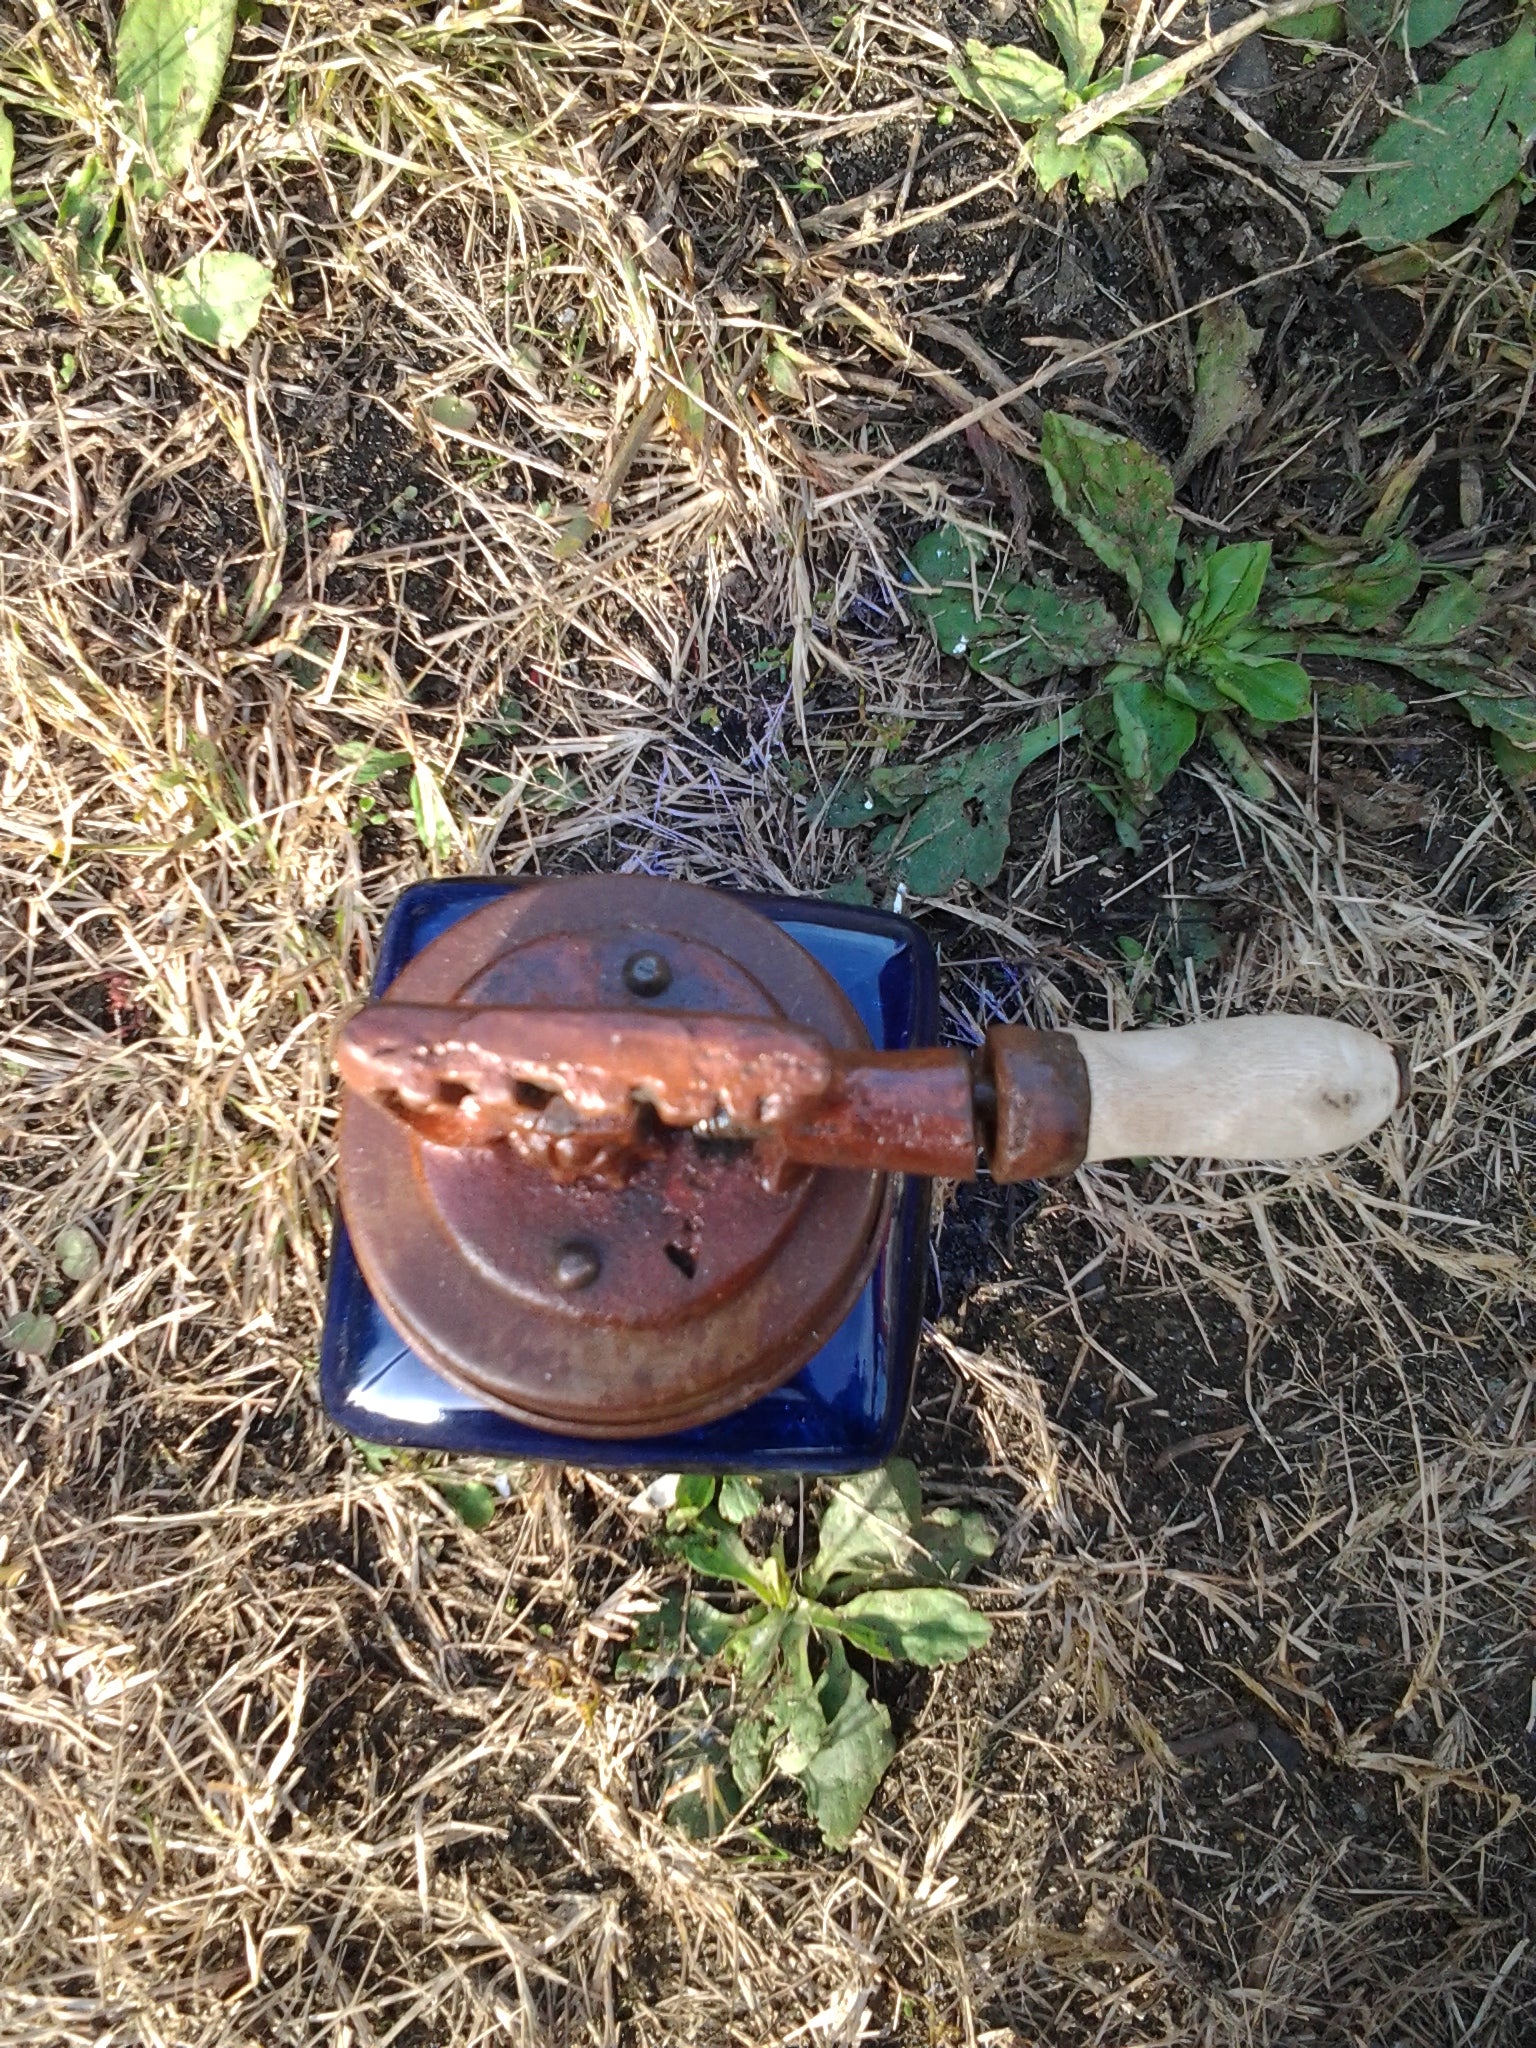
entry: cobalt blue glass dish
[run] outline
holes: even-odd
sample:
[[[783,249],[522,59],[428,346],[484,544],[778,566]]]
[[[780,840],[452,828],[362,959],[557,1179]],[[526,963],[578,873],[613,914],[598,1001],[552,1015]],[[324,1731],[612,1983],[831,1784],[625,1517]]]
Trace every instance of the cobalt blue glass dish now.
[[[783,1387],[735,1413],[698,1427],[626,1442],[570,1437],[536,1429],[488,1408],[438,1374],[394,1331],[364,1282],[339,1213],[336,1217],[321,1362],[321,1396],[332,1419],[347,1432],[376,1443],[513,1459],[542,1459],[606,1469],[835,1473],[874,1466],[892,1453],[905,1418],[921,1318],[928,1229],[929,1184],[909,1177],[900,1183],[885,1244],[858,1302],[829,1342]],[[938,1022],[937,966],[928,940],[909,922],[891,914],[812,900],[748,895],[741,900],[779,925],[829,972],[853,1004],[876,1048],[894,1050],[936,1043]],[[415,884],[400,897],[386,921],[373,990],[379,996],[409,960],[460,919],[522,883],[486,879],[455,879]]]

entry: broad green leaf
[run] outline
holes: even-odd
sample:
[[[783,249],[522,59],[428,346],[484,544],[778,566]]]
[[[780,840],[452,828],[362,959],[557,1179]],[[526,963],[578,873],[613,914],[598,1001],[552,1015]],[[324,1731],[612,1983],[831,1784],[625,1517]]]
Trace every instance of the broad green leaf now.
[[[851,1840],[895,1751],[889,1716],[882,1705],[870,1701],[862,1676],[843,1667],[847,1690],[835,1715],[829,1722],[827,1741],[797,1774],[810,1812],[829,1848],[841,1849]]]
[[[698,1473],[684,1473],[677,1475],[672,1504],[667,1517],[667,1528],[674,1531],[690,1525],[709,1507],[714,1497],[716,1483],[713,1475]]]
[[[1506,44],[1465,57],[1434,85],[1417,90],[1368,154],[1380,167],[1357,176],[1329,217],[1325,232],[1335,237],[1355,228],[1369,247],[1378,250],[1424,239],[1477,208],[1518,175],[1536,119],[1536,33],[1522,25]]]
[[[1220,712],[1226,708],[1227,701],[1195,660],[1185,660],[1181,658],[1176,666],[1171,660],[1158,675],[1158,687],[1175,702],[1199,712]]]
[[[417,835],[424,849],[436,860],[446,859],[453,849],[456,834],[453,820],[435,773],[426,762],[417,762],[411,778],[410,802]]]
[[[138,189],[156,196],[187,170],[195,146],[217,102],[232,45],[237,0],[125,0],[116,38],[116,92],[151,160],[136,173]]]
[[[740,1716],[732,1729],[729,1742],[729,1758],[731,1774],[744,1799],[750,1799],[767,1778],[771,1765],[771,1753],[775,1730],[767,1712],[758,1712]]]
[[[1048,678],[1060,672],[1099,665],[1115,658],[1123,637],[1119,625],[1100,600],[1068,598],[1049,586],[1019,583],[1003,595],[1003,607],[1012,637],[987,648],[980,666],[1007,666],[1010,679],[1015,685]]]
[[[1251,327],[1235,301],[1221,301],[1202,314],[1197,330],[1194,396],[1190,433],[1178,467],[1185,474],[1258,415],[1262,405],[1250,364],[1262,341],[1262,331]]]
[[[497,1495],[492,1488],[478,1481],[459,1482],[429,1474],[429,1482],[464,1524],[472,1530],[479,1531],[488,1527],[494,1517]]]
[[[744,1624],[743,1616],[727,1614],[695,1594],[688,1599],[685,1622],[687,1636],[702,1654],[711,1656],[721,1654]]]
[[[1085,202],[1092,203],[1123,199],[1146,182],[1149,173],[1146,159],[1139,145],[1130,135],[1115,127],[1107,127],[1086,139],[1079,147],[1082,160],[1077,172],[1079,188]]]
[[[1536,740],[1529,746],[1521,747],[1503,733],[1495,732],[1490,735],[1490,750],[1496,764],[1514,790],[1522,792],[1536,786]]]
[[[1041,23],[1060,51],[1070,84],[1075,92],[1082,93],[1092,78],[1104,45],[1102,26],[1103,0],[1042,0],[1039,9]]]
[[[766,1612],[756,1611],[746,1619],[725,1645],[722,1655],[737,1671],[745,1692],[755,1693],[765,1685],[777,1662],[789,1619],[789,1610],[776,1606]]]
[[[726,1579],[743,1585],[771,1607],[786,1607],[789,1596],[783,1563],[776,1553],[765,1559],[754,1556],[737,1530],[721,1522],[711,1511],[706,1511],[672,1545],[696,1570],[707,1576]]]
[[[1067,178],[1082,178],[1086,164],[1087,144],[1065,145],[1059,140],[1057,120],[1042,123],[1027,146],[1028,158],[1043,191],[1051,193]]]
[[[1068,82],[1062,72],[1036,53],[1021,46],[1004,45],[993,48],[971,38],[966,45],[966,64],[950,66],[950,79],[965,97],[1014,121],[1030,124],[1045,120],[1065,109],[1069,100]]]
[[[877,1658],[929,1666],[957,1662],[989,1640],[991,1631],[989,1619],[972,1609],[964,1595],[947,1587],[881,1589],[861,1594],[833,1608],[817,1607],[812,1610],[813,1623],[819,1628],[834,1630],[849,1642]]]
[[[1410,0],[1405,10],[1401,0],[1347,0],[1346,11],[1350,30],[1361,40],[1418,49],[1452,26],[1466,4],[1466,0]]]
[[[1402,663],[1430,687],[1453,695],[1473,724],[1503,738],[1513,746],[1528,749],[1536,746],[1536,697],[1529,692],[1502,691],[1493,677],[1479,676],[1446,662],[1406,662]]]
[[[1194,743],[1197,729],[1196,715],[1188,707],[1170,700],[1157,686],[1139,674],[1120,674],[1110,682],[1118,763],[1134,796],[1144,805],[1162,789]]]
[[[1173,481],[1165,467],[1137,443],[1066,414],[1046,414],[1040,436],[1041,457],[1057,508],[1105,564],[1123,578],[1135,599],[1146,609],[1161,642],[1168,646],[1177,636],[1179,622],[1168,598],[1181,524],[1173,508]]]
[[[975,1566],[988,1560],[996,1549],[997,1535],[980,1513],[949,1508],[935,1510],[918,1523],[915,1532],[920,1548],[909,1561],[903,1575],[928,1583],[955,1583],[967,1577]]]
[[[59,1324],[53,1315],[35,1311],[23,1311],[8,1319],[0,1330],[0,1341],[8,1348],[19,1353],[47,1358],[58,1341]]]
[[[986,549],[952,524],[921,536],[907,555],[912,576],[926,588],[908,590],[908,601],[914,611],[929,621],[942,652],[955,656],[967,654],[978,640],[1007,630],[991,601],[990,580],[984,568]]]
[[[698,1656],[718,1656],[739,1629],[748,1624],[748,1617],[728,1615],[697,1596],[689,1598],[685,1607],[682,1593],[673,1590],[664,1596],[656,1609],[637,1618],[630,1646],[615,1657],[615,1676],[638,1677],[652,1683],[692,1673],[698,1669]]]
[[[1325,724],[1356,733],[1363,733],[1386,718],[1402,715],[1406,708],[1404,701],[1393,692],[1368,682],[1334,682],[1314,686],[1314,699],[1319,718]]]
[[[1256,801],[1271,802],[1277,793],[1272,779],[1227,717],[1217,712],[1206,719],[1205,732],[1244,793]]]
[[[175,277],[156,277],[153,284],[158,301],[189,335],[225,354],[243,344],[254,328],[272,288],[272,270],[252,257],[234,251],[214,250],[192,259]]]
[[[78,1284],[92,1280],[100,1273],[102,1263],[100,1250],[92,1234],[80,1225],[69,1225],[62,1230],[55,1241],[54,1256],[66,1277]]]
[[[1186,605],[1184,637],[1185,646],[1220,644],[1255,615],[1270,565],[1271,543],[1267,541],[1217,547],[1196,562]]]
[[[1025,767],[1078,732],[1076,710],[1002,740],[988,743],[942,764],[940,783],[906,824],[897,853],[897,868],[915,895],[939,897],[964,879],[983,887],[995,879],[1007,854],[1012,789]]]
[[[718,1511],[724,1521],[739,1524],[750,1519],[760,1511],[762,1504],[758,1482],[748,1477],[729,1474],[720,1481]]]
[[[1450,646],[1478,627],[1488,607],[1489,598],[1465,577],[1450,575],[1432,592],[1398,636],[1402,645],[1433,648]]]
[[[1457,21],[1468,0],[1409,0],[1403,23],[1404,39],[1410,49],[1418,49],[1447,31]]]
[[[1266,32],[1282,38],[1331,43],[1343,42],[1346,31],[1345,8],[1331,0],[1325,0],[1323,4],[1307,12],[1269,24]]]
[[[1222,694],[1241,707],[1251,717],[1264,725],[1306,717],[1311,708],[1310,679],[1305,669],[1293,661],[1237,652],[1230,648],[1210,649],[1202,658],[1205,670]]]
[[[916,1467],[907,1459],[893,1459],[885,1466],[836,1481],[820,1517],[816,1555],[800,1575],[803,1587],[814,1598],[837,1580],[880,1578],[893,1570],[903,1571],[917,1544],[913,1533],[921,1515],[921,1489]]]

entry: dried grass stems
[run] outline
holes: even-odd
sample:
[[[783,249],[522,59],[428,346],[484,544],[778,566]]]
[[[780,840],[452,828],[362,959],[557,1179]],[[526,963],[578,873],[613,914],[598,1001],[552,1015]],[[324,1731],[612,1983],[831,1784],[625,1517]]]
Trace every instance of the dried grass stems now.
[[[418,873],[592,864],[812,889],[847,873],[847,847],[806,822],[801,794],[898,749],[940,751],[1018,716],[1017,698],[958,695],[899,608],[899,541],[914,515],[995,516],[972,480],[902,452],[943,428],[1019,515],[1032,412],[979,402],[1114,341],[1072,390],[1177,366],[1185,294],[1138,318],[1098,284],[1003,364],[968,323],[991,287],[960,261],[975,222],[1036,205],[1004,154],[920,130],[855,203],[790,190],[828,147],[910,117],[942,78],[947,38],[918,18],[866,9],[833,44],[789,10],[316,4],[244,29],[221,121],[182,191],[125,227],[135,275],[221,242],[276,261],[288,292],[241,359],[220,363],[128,304],[100,308],[66,262],[0,289],[4,1309],[53,1307],[64,1334],[49,1358],[7,1358],[0,1411],[0,2039],[17,2044],[907,2042],[1515,2044],[1528,1998],[1529,1356],[1532,902],[1507,798],[1448,805],[1434,873],[1322,813],[1304,762],[1273,807],[1210,795],[1250,917],[1225,966],[1174,990],[1173,1012],[1322,1005],[1393,1035],[1415,1068],[1412,1108],[1360,1155],[1290,1175],[1165,1167],[1083,1175],[933,1338],[919,1420],[935,1478],[1000,1522],[991,1656],[891,1696],[905,1746],[848,1858],[823,1857],[782,1800],[719,1849],[689,1846],[655,1818],[657,1756],[684,1703],[612,1678],[612,1649],[667,1577],[621,1482],[518,1472],[490,1531],[469,1535],[417,1469],[370,1477],[320,1418],[312,1386],[330,1166],[329,1032],[367,983],[383,908]],[[1036,831],[993,893],[940,918],[956,1024],[998,1013],[1126,1021],[1142,991],[1059,911],[1086,827],[1065,769],[1037,770]],[[8,3],[0,91],[22,131],[17,183],[59,190],[86,144],[121,161],[94,13]],[[1488,376],[1492,426],[1517,454],[1531,382],[1517,269],[1488,263],[1437,317]],[[1207,489],[1211,519],[1267,517],[1342,401],[1328,381],[1274,403],[1265,440]],[[1132,1319],[1172,1318],[1161,1365],[1102,1316],[1103,1283]],[[61,1287],[53,1248],[66,1225],[95,1236],[100,1272]],[[448,797],[423,846],[409,808],[412,771]],[[1411,445],[1413,420],[1381,407],[1380,433]]]

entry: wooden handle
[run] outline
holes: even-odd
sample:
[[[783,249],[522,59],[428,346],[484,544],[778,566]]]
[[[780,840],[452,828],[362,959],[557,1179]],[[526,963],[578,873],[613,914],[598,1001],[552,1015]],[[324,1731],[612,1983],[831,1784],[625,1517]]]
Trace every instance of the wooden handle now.
[[[1237,1161],[1283,1161],[1330,1153],[1360,1140],[1388,1118],[1404,1093],[1396,1054],[1379,1039],[1350,1025],[1308,1016],[1273,1015],[1112,1034],[1070,1030],[1086,1065],[1091,1097],[1086,1160],[1194,1156]]]

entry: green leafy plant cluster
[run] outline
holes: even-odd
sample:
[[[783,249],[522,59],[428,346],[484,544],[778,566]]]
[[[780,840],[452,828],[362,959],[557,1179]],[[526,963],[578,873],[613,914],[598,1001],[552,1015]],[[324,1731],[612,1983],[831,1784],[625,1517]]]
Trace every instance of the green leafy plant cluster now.
[[[985,548],[953,526],[924,535],[911,550],[912,608],[930,622],[941,650],[1018,689],[1076,669],[1095,672],[1085,698],[1048,721],[932,764],[877,766],[862,784],[840,790],[822,812],[833,826],[880,825],[871,851],[918,893],[938,895],[961,879],[989,883],[1005,858],[1012,787],[1024,766],[1067,738],[1083,737],[1109,776],[1094,786],[1128,844],[1178,766],[1203,735],[1249,794],[1264,800],[1275,792],[1249,743],[1275,726],[1312,715],[1315,689],[1304,659],[1345,657],[1389,666],[1448,698],[1489,735],[1498,765],[1517,788],[1536,782],[1536,700],[1503,684],[1475,638],[1491,600],[1475,580],[1430,568],[1409,541],[1386,530],[1402,508],[1391,496],[1356,540],[1307,542],[1277,567],[1267,541],[1187,548],[1169,470],[1138,443],[1067,415],[1049,414],[1043,424],[1039,452],[1056,507],[1090,549],[1126,586],[1138,618],[1135,634],[1122,629],[1100,602],[990,572]],[[1321,715],[1355,730],[1406,708],[1396,694],[1373,685],[1324,686],[1315,703]]]
[[[493,1520],[499,1496],[494,1488],[483,1481],[459,1474],[450,1467],[432,1465],[416,1453],[355,1438],[354,1444],[366,1470],[375,1477],[383,1476],[391,1467],[400,1472],[417,1471],[465,1526],[476,1532],[484,1530]]]
[[[238,0],[125,0],[115,36],[114,96],[120,107],[127,148],[121,172],[93,152],[68,177],[57,205],[54,233],[46,242],[33,225],[47,192],[14,192],[15,131],[10,115],[0,107],[0,219],[24,253],[51,273],[69,304],[83,297],[103,307],[122,303],[123,292],[107,257],[120,229],[125,192],[144,205],[161,198],[188,169],[194,149],[218,101],[233,41]],[[193,338],[227,352],[247,339],[273,286],[270,268],[241,252],[214,249],[197,254],[175,275],[154,275],[149,282],[159,308]],[[8,87],[13,101],[44,117],[57,118],[59,109],[42,73]]]
[[[1112,121],[1076,145],[1061,142],[1059,132],[1064,117],[1123,82],[1120,69],[1093,76],[1104,47],[1101,0],[1042,0],[1040,16],[1062,59],[1059,68],[1023,45],[989,46],[974,39],[966,43],[966,63],[949,67],[951,79],[965,97],[1032,131],[1024,151],[1042,187],[1049,192],[1071,177],[1088,202],[1124,198],[1147,180],[1148,166],[1141,148],[1121,124]],[[1180,89],[1177,81],[1138,108],[1138,119],[1167,104]],[[1131,66],[1134,79],[1157,67],[1161,60],[1148,56]]]
[[[918,1474],[908,1461],[836,1482],[820,1517],[817,1548],[792,1575],[780,1536],[766,1553],[749,1545],[743,1526],[757,1519],[763,1503],[754,1480],[682,1475],[668,1517],[670,1547],[700,1575],[736,1588],[739,1603],[730,1607],[694,1594],[669,1599],[637,1629],[634,1645],[618,1659],[618,1674],[652,1679],[705,1677],[704,1693],[692,1696],[702,1714],[669,1751],[663,1809],[674,1823],[695,1836],[715,1836],[775,1774],[796,1780],[826,1844],[837,1849],[849,1842],[895,1752],[890,1716],[847,1655],[850,1647],[883,1662],[933,1666],[958,1662],[987,1642],[991,1628],[956,1586],[994,1551],[995,1537],[981,1516],[952,1509],[923,1512]]]

